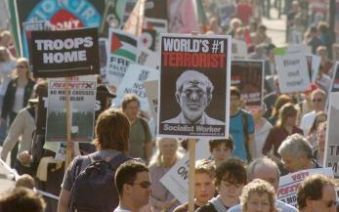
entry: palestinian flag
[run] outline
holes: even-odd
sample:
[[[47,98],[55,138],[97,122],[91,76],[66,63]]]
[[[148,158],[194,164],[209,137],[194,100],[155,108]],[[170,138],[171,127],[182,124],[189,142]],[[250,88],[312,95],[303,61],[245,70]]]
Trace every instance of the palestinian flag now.
[[[110,48],[110,52],[111,54],[119,56],[135,62],[137,57],[137,47],[138,43],[137,38],[136,38],[121,31],[113,30],[110,33],[110,39],[111,43]]]

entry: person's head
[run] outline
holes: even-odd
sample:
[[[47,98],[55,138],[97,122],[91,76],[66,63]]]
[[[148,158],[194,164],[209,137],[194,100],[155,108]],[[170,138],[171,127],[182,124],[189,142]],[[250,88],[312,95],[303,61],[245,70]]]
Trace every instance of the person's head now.
[[[4,46],[7,47],[11,45],[12,41],[12,36],[10,32],[11,31],[5,30],[1,32],[0,35],[0,46]]]
[[[240,198],[240,204],[243,212],[276,212],[277,210],[275,206],[276,197],[275,192],[275,191],[272,185],[265,181],[260,179],[254,179],[254,180],[247,184],[243,189]]]
[[[283,127],[286,126],[295,126],[296,124],[297,119],[298,111],[295,106],[294,104],[290,103],[286,103],[281,109],[280,107],[278,120],[277,122],[277,126]]]
[[[31,176],[27,174],[24,174],[22,175],[17,179],[15,183],[15,187],[24,187],[30,189],[34,189],[35,185],[35,183],[33,177],[31,177]]]
[[[178,103],[185,118],[192,122],[199,120],[202,116],[212,99],[212,95],[214,88],[212,83],[207,76],[197,71],[193,70],[187,70],[180,75],[176,82],[176,91],[175,95]]]
[[[317,27],[313,26],[311,28],[310,26],[309,32],[312,37],[317,36],[318,35],[318,31]]]
[[[326,92],[321,89],[315,89],[311,94],[311,99],[313,108],[316,112],[324,110],[326,101]]]
[[[329,32],[329,27],[328,23],[327,23],[323,21],[321,21],[320,23],[319,21],[317,28],[318,30],[321,34],[325,34]]]
[[[140,102],[138,98],[135,94],[127,94],[123,97],[122,104],[122,109],[123,111],[126,115],[130,121],[134,121],[137,117],[140,111]]]
[[[209,149],[212,156],[214,160],[215,160],[217,164],[230,158],[232,154],[233,148],[233,141],[230,137],[228,138],[222,139],[218,139],[210,140],[209,143]]]
[[[258,33],[263,34],[265,34],[267,30],[267,27],[266,26],[261,24],[262,25],[259,25],[258,29]]]
[[[18,58],[17,61],[16,68],[14,72],[13,71],[13,76],[16,77],[27,77],[25,78],[29,79],[31,78],[31,74],[29,65],[29,61],[25,58]]]
[[[322,58],[320,59],[327,59],[328,54],[326,46],[318,46],[316,50],[316,54]]]
[[[242,21],[240,19],[236,18],[232,18],[230,22],[230,26],[232,30],[235,30],[242,25]]]
[[[12,191],[8,192],[4,192],[2,196],[0,198],[0,211],[13,212],[25,211],[26,212],[44,212],[46,206],[45,202],[42,197],[32,190],[25,188],[21,187],[19,188],[14,188]]]
[[[324,122],[326,122],[327,118],[327,114],[323,111],[318,111],[320,112],[317,112],[312,125],[308,133],[309,134],[311,134],[316,131],[319,125],[320,124]]]
[[[115,185],[117,189],[119,195],[120,201],[123,201],[125,205],[131,209],[135,210],[140,208],[148,203],[151,192],[151,183],[149,174],[149,170],[147,166],[139,161],[132,159],[120,165],[116,171],[115,176]]]
[[[298,209],[302,212],[321,212],[325,211],[336,212],[336,196],[335,185],[333,181],[329,177],[319,174],[315,175],[309,176],[302,181],[298,188],[297,193],[297,199]]]
[[[252,161],[247,168],[247,173],[248,181],[251,181],[257,178],[264,180],[271,184],[275,189],[277,191],[279,186],[279,182],[280,174],[279,168],[275,162],[269,158],[265,156],[265,157],[258,158]]]
[[[0,63],[4,62],[8,62],[12,57],[9,51],[6,47],[2,46],[0,46]]]
[[[319,151],[324,152],[325,148],[326,136],[327,123],[325,122],[323,122],[319,124],[316,130],[317,144]]]
[[[158,137],[156,143],[157,149],[155,153],[153,155],[150,161],[150,165],[151,165],[155,164],[159,166],[164,166],[169,164],[165,164],[165,162],[170,162],[170,161],[174,162],[178,159],[182,157],[178,150],[179,144],[177,139],[173,138]]]
[[[241,105],[241,95],[240,91],[237,87],[233,86],[231,86],[230,91],[230,107],[231,111],[235,111],[235,110],[239,109],[239,108]]]
[[[310,166],[312,163],[312,159],[313,157],[312,152],[312,148],[309,143],[302,135],[298,134],[294,134],[289,136],[282,142],[282,143],[278,149],[278,152],[287,170],[292,173],[298,171],[306,169],[311,168]]]
[[[123,113],[116,109],[107,109],[101,113],[97,119],[95,129],[95,133],[96,137],[94,143],[98,149],[114,149],[126,153],[128,152],[128,143],[130,127],[130,124],[127,118]]]
[[[291,97],[287,95],[283,94],[279,96],[276,100],[274,104],[274,106],[272,112],[271,117],[278,118],[279,114],[279,111],[283,105],[284,106],[287,103],[292,103],[293,101]]]
[[[215,184],[219,194],[224,201],[229,202],[235,204],[239,203],[239,197],[241,193],[242,187],[246,184],[247,180],[247,176],[245,167],[243,162],[237,159],[230,159],[224,162],[222,162],[218,167],[217,165],[216,171]],[[231,206],[233,205],[229,205],[227,206]]]
[[[195,195],[196,201],[199,205],[203,205],[205,204],[214,196],[215,192],[214,178],[215,176],[215,165],[213,161],[204,159],[196,162],[195,167]]]

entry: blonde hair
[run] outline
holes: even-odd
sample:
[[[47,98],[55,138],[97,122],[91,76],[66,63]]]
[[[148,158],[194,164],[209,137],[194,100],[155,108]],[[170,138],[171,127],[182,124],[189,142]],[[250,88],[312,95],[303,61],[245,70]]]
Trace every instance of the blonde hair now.
[[[21,57],[20,59],[19,57],[16,61],[17,64],[21,64],[20,63],[24,65],[27,69],[26,76],[27,79],[32,79],[31,74],[30,66],[29,62],[27,58]],[[12,74],[13,79],[14,78],[18,77],[17,70],[16,68],[15,70]]]
[[[260,179],[255,179],[249,183],[245,186],[244,187],[240,196],[240,203],[242,211],[247,211],[248,209],[248,202],[250,198],[250,196],[256,193],[260,195],[267,194],[269,199],[270,208],[270,212],[276,212],[278,211],[275,205],[276,197],[274,188],[272,185],[265,181]]]

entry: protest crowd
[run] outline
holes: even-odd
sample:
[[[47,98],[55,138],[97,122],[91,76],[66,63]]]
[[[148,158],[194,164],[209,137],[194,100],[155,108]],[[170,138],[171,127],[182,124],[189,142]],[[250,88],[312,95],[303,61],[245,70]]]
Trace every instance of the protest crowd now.
[[[339,133],[339,1],[335,5],[337,14],[330,14],[331,0],[125,0],[62,0],[16,0],[12,1],[0,0],[0,168],[14,184],[10,190],[0,191],[0,212],[187,212],[220,212],[224,211],[237,212],[308,212],[339,211],[338,189]],[[286,44],[279,47],[275,42],[276,38],[269,36],[263,19],[286,19]],[[329,22],[333,15],[335,20],[334,26]]]

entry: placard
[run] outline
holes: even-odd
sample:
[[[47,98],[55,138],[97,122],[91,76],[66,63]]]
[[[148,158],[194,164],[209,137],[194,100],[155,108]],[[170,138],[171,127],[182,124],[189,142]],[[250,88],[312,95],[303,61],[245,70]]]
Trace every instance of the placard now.
[[[158,134],[162,136],[185,137],[207,137],[222,138],[227,137],[228,129],[229,100],[230,72],[230,63],[231,41],[229,36],[198,36],[186,35],[164,34],[161,38],[161,70],[159,98],[159,112],[158,123],[159,129]]]
[[[99,53],[97,29],[95,28],[90,28],[88,29],[81,29],[57,31],[32,31],[31,49],[32,53],[31,57],[32,61],[32,66],[34,77],[57,77],[74,76],[94,74],[99,74],[100,67],[99,62]]]
[[[64,78],[55,78],[49,79],[48,86],[48,92],[46,130],[46,142],[67,142],[66,123],[66,109],[65,105],[66,99],[66,93],[68,89],[70,95],[71,109],[70,114],[72,114],[71,139],[76,142],[91,142],[93,138],[94,128],[94,122],[96,98],[96,76],[77,76],[68,81]]]

